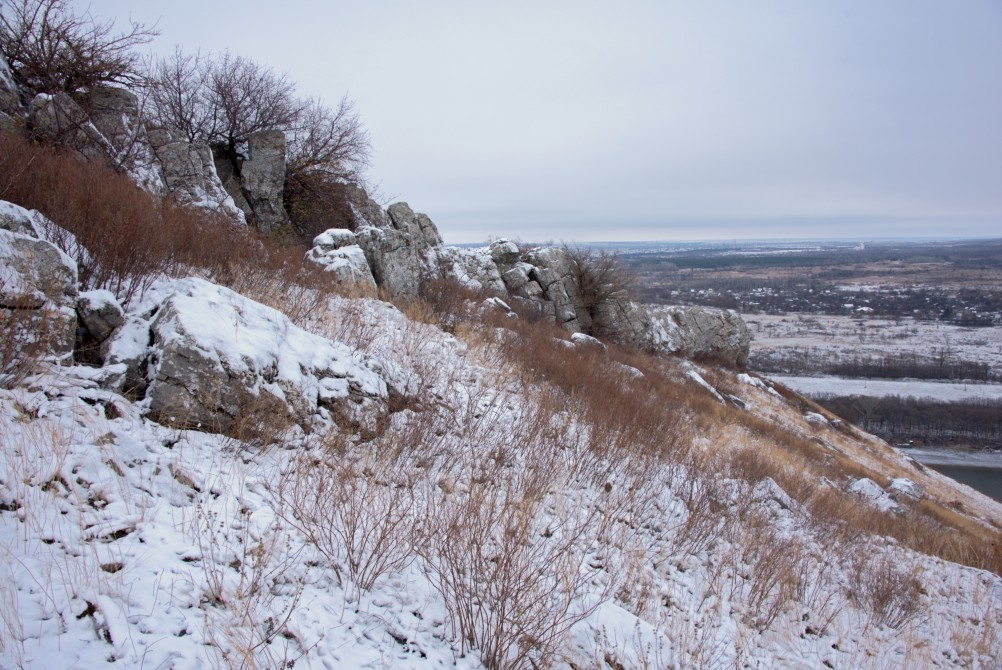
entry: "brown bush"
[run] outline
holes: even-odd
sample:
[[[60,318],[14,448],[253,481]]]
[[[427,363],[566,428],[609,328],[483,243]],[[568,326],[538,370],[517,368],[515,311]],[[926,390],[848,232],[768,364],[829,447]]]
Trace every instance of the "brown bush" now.
[[[129,178],[101,165],[83,162],[48,148],[32,145],[14,136],[5,134],[0,137],[0,197],[29,209],[37,209],[56,225],[46,231],[47,238],[77,261],[81,285],[87,288],[105,288],[112,291],[125,304],[142,292],[161,274],[175,276],[199,269],[219,271],[236,263],[263,255],[261,245],[219,217],[165,200],[161,200],[136,186]]]

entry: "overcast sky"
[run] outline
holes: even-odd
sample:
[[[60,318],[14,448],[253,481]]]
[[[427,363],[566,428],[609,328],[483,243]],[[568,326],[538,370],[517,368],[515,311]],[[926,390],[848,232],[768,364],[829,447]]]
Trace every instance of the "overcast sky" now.
[[[369,177],[386,199],[405,200],[433,218],[448,242],[482,241],[490,237],[564,241],[793,237],[1002,236],[1002,2],[998,0],[812,0],[596,2],[359,1],[354,2],[190,0],[144,4],[120,0],[73,0],[99,19],[157,21],[162,34],[151,47],[165,53],[175,48],[243,54],[291,75],[303,93],[335,101],[348,92],[371,135],[374,150]]]

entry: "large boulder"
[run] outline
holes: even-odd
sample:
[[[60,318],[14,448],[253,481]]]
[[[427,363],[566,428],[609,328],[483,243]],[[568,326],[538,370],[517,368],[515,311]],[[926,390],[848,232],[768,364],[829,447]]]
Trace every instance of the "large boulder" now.
[[[375,291],[376,285],[364,253],[357,241],[355,234],[348,229],[329,229],[314,238],[312,247],[306,254],[307,260],[320,266],[327,272],[332,273],[339,283],[354,285],[370,293]]]
[[[17,228],[23,231],[31,230],[36,215],[21,209],[22,225],[16,226],[11,221],[19,208],[3,202],[5,225],[0,230],[0,329],[5,341],[0,347],[3,366],[9,369],[20,360],[48,358],[63,362],[71,362],[76,332],[77,266],[71,258],[47,241],[4,228]]]
[[[374,430],[385,413],[390,390],[379,362],[354,353],[345,346],[303,331],[278,311],[205,280],[190,278],[161,284],[152,289],[110,341],[107,351],[107,365],[118,365],[119,376],[110,380],[111,384],[147,399],[152,417],[165,425],[241,435],[246,426],[297,424],[307,428],[319,421],[332,421],[349,430]]]
[[[752,338],[746,324],[736,312],[729,310],[718,310],[695,306],[642,306],[620,304],[625,332],[632,335],[633,343],[643,349],[662,354],[679,354],[691,359],[710,359],[743,368],[747,363]]]

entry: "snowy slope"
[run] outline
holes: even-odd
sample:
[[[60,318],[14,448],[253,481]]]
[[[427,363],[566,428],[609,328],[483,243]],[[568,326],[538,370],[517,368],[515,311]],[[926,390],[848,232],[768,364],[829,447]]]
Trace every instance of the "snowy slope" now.
[[[267,446],[250,447],[230,437],[153,424],[144,406],[99,386],[103,371],[83,367],[55,368],[0,396],[0,666],[45,668],[137,667],[470,668],[548,664],[563,668],[787,668],[996,667],[1002,651],[1002,578],[919,554],[877,537],[849,540],[807,520],[807,512],[768,477],[753,482],[662,455],[595,450],[603,427],[589,423],[568,398],[543,387],[502,356],[508,332],[483,328],[451,335],[375,300],[331,298],[327,310],[302,317],[298,324],[363,356],[376,357],[407,398],[376,435],[364,439],[336,428],[308,433],[294,427]],[[686,393],[741,397],[749,412],[847,451],[852,446],[829,427],[812,425],[766,385],[750,377],[667,361]],[[746,447],[744,434],[722,425],[694,441],[728,451]],[[904,468],[906,459],[867,441],[859,450]],[[988,515],[999,513],[990,501],[975,499],[967,505]],[[614,375],[615,363],[589,359],[599,375]],[[952,486],[929,472],[924,487]],[[714,389],[726,376],[732,387]]]

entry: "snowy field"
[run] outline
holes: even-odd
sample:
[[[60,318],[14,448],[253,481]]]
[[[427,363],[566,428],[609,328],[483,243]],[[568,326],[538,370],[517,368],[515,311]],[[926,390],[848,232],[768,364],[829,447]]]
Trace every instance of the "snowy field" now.
[[[888,380],[848,378],[829,376],[803,376],[767,375],[772,379],[810,397],[817,397],[826,395],[843,396],[857,395],[875,397],[897,396],[929,399],[941,402],[956,402],[982,399],[995,400],[1002,399],[1002,384],[992,383],[961,383],[919,380]]]
[[[752,368],[756,352],[773,356],[780,349],[792,354],[803,353],[818,357],[833,355],[840,357],[854,356],[879,358],[891,356],[916,354],[931,359],[944,358],[985,363],[997,370],[1002,366],[1002,327],[984,328],[968,328],[936,322],[918,321],[908,318],[896,320],[862,317],[790,314],[786,315],[742,315],[754,337],[752,348]]]

